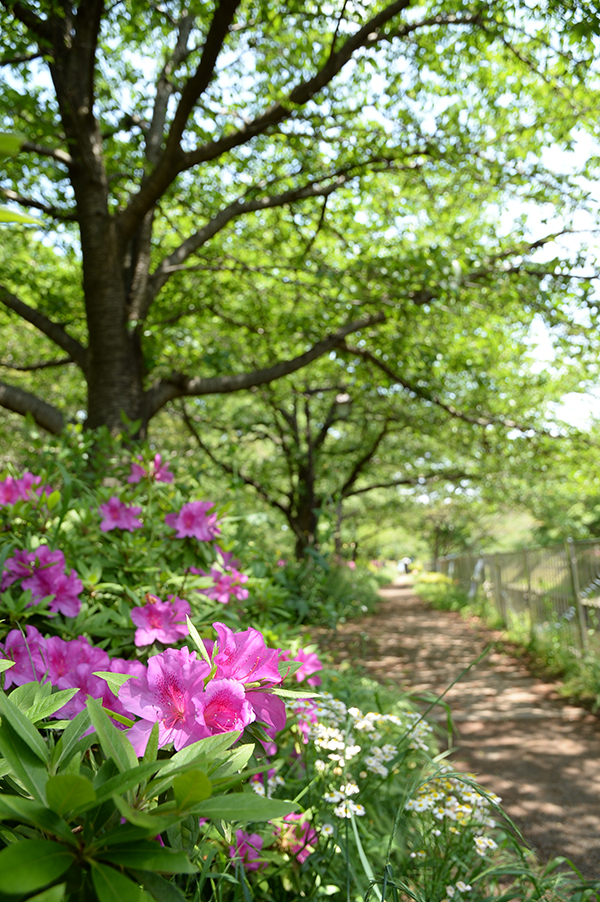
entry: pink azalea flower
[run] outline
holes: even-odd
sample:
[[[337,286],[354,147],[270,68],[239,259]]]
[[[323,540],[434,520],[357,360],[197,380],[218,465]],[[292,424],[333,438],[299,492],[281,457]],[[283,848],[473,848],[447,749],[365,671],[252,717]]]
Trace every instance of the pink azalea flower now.
[[[280,846],[283,850],[295,856],[301,865],[315,850],[318,840],[318,836],[316,831],[307,820],[303,820],[303,815],[291,813],[283,818],[284,823],[281,827],[277,827],[275,832]]]
[[[256,690],[246,691],[246,698],[252,706],[256,716],[256,720],[261,723],[266,734],[272,739],[286,726],[286,708],[283,699],[267,691],[258,689]],[[270,752],[268,744],[263,743],[267,754],[274,754],[274,752]]]
[[[198,722],[206,728],[210,734],[214,734],[242,730],[257,718],[251,705],[247,700],[243,685],[235,680],[227,679],[214,679],[208,683],[204,692],[196,698],[196,714]]]
[[[61,550],[51,551],[48,546],[42,545],[34,552],[29,555],[30,562],[34,562],[34,568],[31,575],[22,581],[22,589],[32,591],[32,603],[37,603],[47,596],[51,598],[48,607],[50,611],[63,613],[66,617],[76,617],[82,605],[78,596],[84,588],[74,569],[70,574],[64,573],[65,559]]]
[[[209,673],[209,667],[205,662],[197,660],[195,653],[184,649],[170,649],[149,658],[146,674],[138,679],[130,680],[119,689],[119,698],[126,711],[142,719],[131,728],[128,735],[138,756],[143,754],[154,722],[159,722],[159,747],[172,742],[177,750],[209,734],[207,730],[199,725],[196,720],[195,696],[204,692],[204,679]]]
[[[237,829],[235,836],[235,845],[229,846],[229,854],[232,859],[240,860],[245,870],[249,871],[263,869],[269,864],[261,859],[261,852],[263,844],[263,838],[258,834],[254,833],[250,834],[243,830]]]
[[[24,636],[19,629],[12,630],[7,634],[2,651],[2,658],[14,661],[15,665],[4,672],[4,690],[9,689],[13,685],[20,686],[33,681],[40,682],[45,675],[46,667],[43,656],[44,647],[46,641],[35,627],[28,625]]]
[[[153,460],[146,468],[143,464],[143,458],[139,455],[136,460],[142,463],[133,462],[130,474],[127,480],[130,483],[139,483],[142,479],[146,477],[157,482],[172,483],[174,478],[173,474],[168,468],[168,463],[162,463],[161,454],[156,454]]]
[[[57,686],[62,678],[74,667],[86,662],[91,646],[87,639],[80,637],[76,640],[66,641],[56,637],[52,637],[45,640],[43,655],[47,670],[46,670],[49,682]]]
[[[69,617],[76,617],[81,607],[79,596],[84,587],[75,570],[68,574],[64,572],[65,560],[63,553],[59,550],[52,551],[47,545],[41,545],[35,552],[16,551],[14,556],[6,561],[4,571],[0,585],[1,592],[20,579],[22,589],[32,591],[32,604],[37,604],[45,598],[49,598],[48,609],[53,612],[59,612]]]
[[[288,650],[280,652],[280,660],[290,660],[302,663],[302,666],[297,670],[293,674],[298,683],[306,679],[309,686],[314,687],[320,685],[322,681],[320,677],[311,675],[322,669],[322,663],[315,652],[307,652],[301,647],[295,657],[291,658],[291,654]]]
[[[243,573],[232,567],[228,567],[226,571],[222,572],[215,567],[211,568],[210,574],[198,568],[190,567],[190,572],[203,576],[211,576],[214,581],[213,586],[203,588],[196,591],[223,604],[228,604],[232,595],[239,600],[245,600],[249,594],[248,589],[242,588],[242,584],[248,581],[248,575]]]
[[[277,566],[280,567],[285,567],[287,563],[286,560],[282,559],[279,559],[277,562]]]
[[[129,506],[122,502],[116,496],[112,496],[106,503],[99,506],[99,511],[102,517],[102,521],[100,525],[100,529],[105,532],[118,528],[127,531],[133,532],[134,530],[143,526],[142,521],[138,518],[142,511],[142,507]]]
[[[103,699],[106,689],[106,681],[94,675],[94,671],[108,671],[110,664],[110,659],[107,653],[101,649],[90,645],[86,651],[86,661],[77,664],[69,669],[56,683],[59,689],[75,688],[79,690],[70,701],[55,713],[54,717],[70,719],[83,710],[88,696],[98,699]]]
[[[0,506],[15,504],[18,500],[31,500],[35,497],[34,493],[34,486],[38,486],[41,482],[41,477],[26,471],[20,478],[16,478],[9,476],[4,480],[0,481]],[[40,487],[35,490],[38,494],[51,491],[49,487]]]
[[[130,674],[135,678],[145,677],[146,673],[146,668],[140,661],[134,660],[127,660],[119,658],[114,658],[110,660],[109,668],[103,668],[113,673],[126,674]],[[103,706],[111,711],[126,717],[129,715],[119,698],[116,697],[106,682],[103,679],[104,687],[102,697]]]
[[[188,634],[188,628],[186,624],[185,617],[191,613],[189,602],[175,596],[168,596],[168,600],[164,602],[155,596],[146,595],[146,599],[149,603],[141,607],[134,608],[131,612],[132,621],[138,628],[135,633],[134,643],[138,647],[152,644],[155,640],[167,644],[175,643],[182,637]]]
[[[131,470],[129,475],[126,481],[131,484],[139,483],[146,475],[146,470],[144,466],[139,464],[134,461],[131,466]],[[142,460],[141,455],[137,460]]]
[[[356,569],[356,562],[352,560],[347,562],[347,566],[349,569],[354,570]]]
[[[263,635],[257,630],[252,628],[235,633],[223,623],[215,622],[213,626],[218,635],[217,650],[214,661],[217,667],[216,678],[234,679],[244,683],[264,682],[274,684],[281,683],[281,678],[278,668],[279,650],[270,649],[266,646]]]
[[[221,531],[217,519],[217,513],[207,513],[215,507],[211,501],[203,502],[197,501],[184,504],[179,513],[167,514],[164,521],[176,530],[176,538],[192,537],[202,541],[212,541]]]
[[[4,591],[18,580],[31,575],[33,569],[30,563],[29,553],[25,550],[16,550],[13,556],[5,561],[5,569],[2,574],[2,578],[0,584],[0,591]]]

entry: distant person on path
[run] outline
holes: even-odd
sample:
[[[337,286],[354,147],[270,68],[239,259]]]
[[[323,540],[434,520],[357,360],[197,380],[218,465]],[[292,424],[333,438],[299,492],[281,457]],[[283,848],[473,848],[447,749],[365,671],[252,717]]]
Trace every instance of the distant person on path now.
[[[409,569],[411,562],[411,557],[405,557],[398,561],[397,567],[398,573],[407,574],[409,573]]]

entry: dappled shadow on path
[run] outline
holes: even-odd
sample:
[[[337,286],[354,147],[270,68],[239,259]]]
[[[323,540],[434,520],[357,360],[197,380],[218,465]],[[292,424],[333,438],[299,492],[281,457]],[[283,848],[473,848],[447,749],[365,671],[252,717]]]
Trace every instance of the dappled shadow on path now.
[[[383,601],[375,615],[341,626],[328,644],[337,659],[361,665],[370,675],[385,682],[392,681],[413,695],[440,695],[459,676],[461,680],[448,691],[443,700],[450,705],[456,729],[453,740],[455,768],[474,773],[483,786],[502,797],[505,810],[516,823],[543,863],[560,854],[572,860],[587,879],[600,879],[600,721],[595,716],[558,698],[554,685],[531,676],[522,663],[492,647],[478,664],[464,672],[491,643],[495,637],[476,620],[466,621],[456,612],[436,611],[413,595],[409,585],[397,584],[381,591]],[[445,723],[446,713],[440,706],[428,715],[428,720]]]

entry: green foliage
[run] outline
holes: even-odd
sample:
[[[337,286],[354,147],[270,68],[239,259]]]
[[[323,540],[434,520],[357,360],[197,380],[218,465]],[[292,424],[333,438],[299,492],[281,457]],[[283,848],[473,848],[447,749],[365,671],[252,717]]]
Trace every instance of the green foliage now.
[[[0,894],[15,895],[25,898],[67,874],[67,898],[108,900],[111,889],[120,893],[112,898],[141,899],[139,874],[196,874],[198,855],[192,862],[184,851],[158,844],[154,837],[196,817],[255,822],[283,816],[295,809],[292,803],[262,799],[254,794],[222,796],[218,789],[231,783],[230,776],[221,776],[224,767],[235,754],[227,750],[238,734],[207,738],[170,758],[151,756],[139,763],[127,738],[116,729],[97,701],[89,698],[86,711],[56,743],[52,722],[41,722],[39,730],[32,725],[31,707],[23,712],[11,695],[0,694],[3,719],[0,728],[0,753],[4,755],[0,797],[0,820],[5,824],[2,838],[7,845],[0,853]],[[11,826],[15,819],[28,827],[25,834]],[[86,738],[91,721],[96,733]]]
[[[406,698],[342,668],[325,671],[315,699],[312,685],[276,689],[287,705],[287,722],[274,743],[256,721],[240,732],[215,733],[176,751],[170,744],[159,747],[159,724],[154,726],[143,755],[137,756],[121,721],[92,696],[78,715],[59,721],[55,716],[74,692],[34,681],[0,693],[0,899],[45,902],[129,902],[245,902],[253,898],[279,902],[293,898],[361,901],[391,892],[422,902],[442,902],[452,881],[472,881],[474,902],[484,902],[506,891],[527,902],[542,898],[555,902],[564,898],[559,879],[528,866],[508,826],[492,827],[476,814],[491,802],[469,781],[451,771],[438,757],[432,730]],[[163,648],[134,646],[130,612],[148,591],[190,593],[208,584],[185,572],[190,565],[214,563],[212,543],[170,538],[163,525],[163,516],[200,491],[191,475],[170,484],[146,478],[137,484],[126,483],[132,455],[103,432],[93,441],[76,429],[69,438],[40,454],[53,490],[1,506],[2,570],[15,550],[59,546],[83,578],[82,609],[78,617],[47,616],[49,598],[31,605],[33,592],[7,588],[0,599],[5,628],[34,626],[66,639],[85,635],[110,651],[141,660]],[[293,628],[302,617],[333,625],[373,603],[382,576],[346,566],[333,567],[314,551],[303,565],[280,566],[256,554],[248,607],[196,599],[189,624],[191,644],[213,661],[202,643],[216,614],[226,623],[247,629],[259,611],[265,636],[297,656],[306,639]],[[99,531],[99,503],[114,495],[140,504],[143,526],[137,531]],[[436,827],[430,809],[420,803],[440,780],[456,803],[468,792],[478,807]],[[245,558],[249,550],[239,545],[238,520],[223,518],[220,541]],[[302,681],[298,660],[279,660],[280,674]],[[96,672],[117,693],[124,674]],[[240,850],[244,835],[260,846],[249,861]],[[137,448],[147,471],[155,463],[149,449]],[[485,858],[478,847],[484,831],[489,841]],[[5,661],[0,670],[9,675],[12,662]],[[302,650],[310,658],[314,645]]]
[[[490,628],[498,628],[504,625],[500,615],[494,605],[481,590],[471,597],[466,592],[457,581],[441,573],[425,572],[419,574],[413,584],[414,591],[424,600],[437,609],[441,610],[460,611],[467,617],[474,615],[483,618]]]

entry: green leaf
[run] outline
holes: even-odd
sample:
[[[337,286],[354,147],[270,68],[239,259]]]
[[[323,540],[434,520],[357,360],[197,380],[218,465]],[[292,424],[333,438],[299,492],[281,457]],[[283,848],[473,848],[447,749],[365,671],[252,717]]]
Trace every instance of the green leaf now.
[[[103,706],[103,708],[108,715],[114,720],[128,728],[130,728],[135,724],[135,720],[122,715],[108,708]]]
[[[35,723],[45,720],[66,704],[80,690],[76,688],[61,690],[37,701],[25,712],[28,719]]]
[[[153,835],[157,835],[165,830],[170,823],[172,822],[173,818],[162,818],[159,816],[154,816],[148,812],[133,808],[120,796],[114,793],[113,798],[114,804],[122,816],[130,823],[145,830],[153,830]]]
[[[73,857],[61,844],[47,840],[26,840],[7,847],[0,852],[0,892],[13,895],[33,892],[44,887],[64,874],[74,861]]]
[[[0,692],[0,712],[7,721],[12,725],[19,735],[34,753],[44,762],[49,761],[49,752],[44,740],[38,731],[32,724],[28,717],[20,711],[18,707],[11,702],[4,692]]]
[[[298,806],[292,802],[264,798],[251,791],[242,793],[235,793],[228,795],[214,796],[209,800],[201,803],[194,808],[194,813],[206,818],[243,822],[266,821],[284,816],[297,810]]]
[[[173,789],[177,806],[179,810],[185,810],[192,807],[210,797],[212,790],[212,784],[208,777],[203,771],[194,769],[187,771],[177,776],[173,779]]]
[[[23,144],[26,140],[24,136],[17,133],[12,133],[0,132],[0,157],[13,156],[17,155],[20,151]]]
[[[157,874],[149,871],[130,869],[133,876],[138,880],[157,902],[186,902],[186,898],[178,887]]]
[[[55,769],[65,766],[72,757],[77,752],[81,740],[82,734],[86,732],[90,724],[89,713],[85,710],[79,713],[70,723],[65,729],[61,737],[53,750],[52,757],[52,766]],[[82,741],[86,748],[94,741],[93,733]]]
[[[77,846],[77,841],[68,824],[47,807],[29,799],[16,795],[0,795],[0,819],[15,819],[29,824],[47,833],[59,837],[68,843]]]
[[[270,692],[275,695],[286,698],[303,699],[319,698],[321,694],[308,691],[289,690],[275,687],[271,687]]]
[[[28,902],[61,902],[65,899],[66,885],[65,883],[53,886],[46,890],[34,896],[29,897]]]
[[[96,785],[97,803],[100,803],[110,798],[116,793],[123,793],[137,787],[145,780],[159,769],[161,765],[160,760],[136,765],[135,767],[119,773],[99,785]]]
[[[303,666],[303,662],[299,661],[280,661],[278,665],[278,671],[282,678],[284,678],[293,675],[297,671]]]
[[[60,501],[61,499],[61,495],[60,491],[56,490],[47,495],[45,503],[49,511],[53,510]]]
[[[15,212],[5,207],[0,207],[0,223],[8,223],[12,222],[25,223],[35,223],[39,224],[40,220],[23,213]]]
[[[230,752],[227,760],[211,773],[211,779],[213,782],[217,779],[222,779],[237,773],[243,769],[253,754],[255,748],[253,744],[243,744]]]
[[[60,774],[49,779],[46,788],[46,794],[48,805],[56,814],[63,816],[78,809],[95,803],[97,799],[96,793],[90,781],[84,777],[72,774]]]
[[[101,671],[97,672],[94,672],[94,675],[106,681],[114,695],[118,697],[118,692],[122,685],[130,679],[135,679],[136,677],[130,674],[123,674]]]
[[[104,754],[114,760],[119,770],[124,771],[137,766],[137,757],[129,740],[117,729],[103,710],[99,700],[88,698],[86,705],[92,723],[98,736]]]
[[[186,617],[186,623],[188,627],[190,637],[195,647],[196,647],[204,661],[211,667],[212,663],[209,656],[205,645],[196,628],[187,614]]]
[[[0,659],[0,673],[4,672],[5,671],[11,667],[14,666],[15,662],[13,661],[8,660],[4,659]]]
[[[159,845],[158,843],[151,840],[140,843],[124,845],[116,851],[98,853],[98,857],[104,861],[124,867],[135,869],[155,871],[172,874],[187,873],[197,873],[197,868],[193,866],[185,854]]]
[[[48,683],[40,683],[33,681],[12,689],[10,693],[10,700],[15,705],[24,713],[38,701],[50,695],[52,691],[52,686]]]
[[[207,737],[188,746],[173,755],[161,769],[160,775],[148,787],[148,793],[155,795],[161,792],[171,784],[171,778],[173,774],[186,771],[201,764],[210,763],[218,758],[219,754],[229,748],[240,736],[239,731]]]
[[[47,767],[42,764],[41,760],[22,739],[7,720],[3,720],[0,724],[0,753],[10,765],[12,774],[23,785],[25,789],[39,801],[45,804],[45,787],[48,777]]]
[[[194,815],[190,815],[167,827],[166,831],[170,847],[185,852],[190,856],[195,855],[195,847],[200,831],[200,825],[198,817]]]
[[[98,847],[105,851],[114,845],[120,847],[128,843],[137,843],[156,836],[156,832],[154,824],[149,828],[140,828],[128,823],[126,824],[120,824],[116,827],[109,829],[98,838]]]
[[[92,879],[99,902],[136,902],[140,902],[143,898],[143,892],[137,884],[113,868],[94,862],[92,868]]]
[[[159,724],[157,720],[153,725],[146,747],[143,758],[143,762],[145,763],[156,760],[158,751],[159,729]]]

